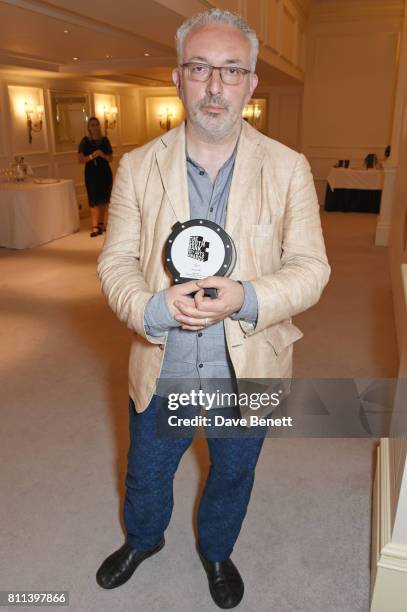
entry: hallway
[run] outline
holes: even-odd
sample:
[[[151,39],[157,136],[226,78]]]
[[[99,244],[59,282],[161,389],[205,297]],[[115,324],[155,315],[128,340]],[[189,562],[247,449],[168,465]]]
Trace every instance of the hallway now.
[[[166,536],[167,544],[161,554],[145,563],[125,586],[113,592],[104,591],[97,586],[93,575],[103,558],[121,544],[123,537],[120,519],[127,446],[127,361],[130,333],[113,315],[101,295],[95,269],[102,238],[90,239],[86,228],[79,233],[30,251],[0,250],[1,344],[2,498],[0,521],[3,554],[0,563],[3,588],[13,589],[70,590],[70,608],[75,612],[122,612],[144,608],[151,612],[213,611],[202,569],[194,549],[192,514],[199,488],[208,467],[205,442],[199,437],[184,459],[176,476],[174,517]],[[367,439],[276,439],[265,441],[248,516],[233,556],[246,582],[245,602],[238,608],[250,612],[367,612],[369,599],[369,561],[371,494],[374,441]],[[329,259],[332,267],[332,278],[319,304],[294,320],[306,336],[296,344],[294,363],[297,377],[392,377],[397,373],[397,357],[386,249],[373,247],[376,215],[322,213]]]

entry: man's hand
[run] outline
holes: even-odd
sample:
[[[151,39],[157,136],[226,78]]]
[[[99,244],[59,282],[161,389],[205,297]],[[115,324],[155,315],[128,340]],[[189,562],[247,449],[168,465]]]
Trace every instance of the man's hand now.
[[[174,300],[174,307],[178,309],[179,313],[173,315],[176,320],[180,322],[183,329],[195,331],[203,328],[223,320],[231,314],[238,311],[242,307],[245,295],[244,290],[241,284],[228,278],[212,276],[202,280],[196,281],[197,288],[199,289],[195,295],[193,301],[178,300]],[[204,296],[204,288],[217,288],[217,298],[213,299]]]
[[[165,290],[165,296],[168,308],[173,318],[176,314],[180,314],[180,310],[174,304],[176,301],[185,306],[187,306],[194,303],[194,298],[188,295],[199,290],[199,288],[196,281],[189,281],[189,282],[171,286],[171,287]]]

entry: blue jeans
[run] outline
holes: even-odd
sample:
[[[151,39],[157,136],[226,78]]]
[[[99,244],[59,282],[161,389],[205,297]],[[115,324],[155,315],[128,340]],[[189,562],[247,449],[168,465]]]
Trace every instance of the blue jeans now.
[[[130,441],[124,513],[128,544],[139,550],[147,550],[155,547],[160,541],[170,521],[173,507],[173,479],[182,456],[191,444],[195,431],[186,437],[170,438],[157,435],[157,414],[165,400],[154,395],[147,409],[141,413],[136,413],[133,402],[129,401],[130,421]],[[210,561],[223,561],[230,557],[246,514],[254,479],[254,474],[264,437],[207,437],[211,463],[209,473],[201,499],[198,514],[199,546],[204,556]],[[199,415],[199,407],[189,406],[188,416]]]

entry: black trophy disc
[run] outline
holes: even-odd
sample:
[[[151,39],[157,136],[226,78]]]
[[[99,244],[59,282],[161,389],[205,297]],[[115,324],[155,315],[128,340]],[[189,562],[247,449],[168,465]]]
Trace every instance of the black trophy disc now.
[[[165,249],[165,258],[166,264],[172,275],[175,283],[181,283],[205,278],[209,276],[229,276],[233,271],[236,261],[236,249],[232,239],[222,227],[211,221],[203,219],[193,219],[182,223],[178,222],[173,226],[173,230],[167,241]],[[204,291],[206,295],[211,295],[216,293]]]

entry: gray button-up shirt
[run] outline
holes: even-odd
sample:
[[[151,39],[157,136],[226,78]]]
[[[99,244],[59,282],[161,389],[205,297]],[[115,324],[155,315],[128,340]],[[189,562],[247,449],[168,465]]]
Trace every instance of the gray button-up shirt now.
[[[172,317],[166,302],[164,291],[160,291],[151,298],[146,307],[144,321],[146,332],[153,336],[167,335],[166,348],[160,377],[165,379],[176,378],[192,379],[200,383],[201,388],[205,390],[204,381],[214,378],[235,378],[227,348],[223,320],[200,331],[183,330],[178,322]],[[190,218],[204,218],[215,222],[224,228],[226,217],[226,211],[236,154],[236,150],[221,168],[213,185],[205,168],[200,166],[187,156],[186,158],[190,211]],[[231,318],[256,323],[258,309],[256,293],[251,283],[243,280],[245,298],[242,307],[237,313],[232,314]]]

